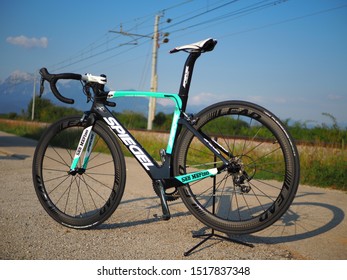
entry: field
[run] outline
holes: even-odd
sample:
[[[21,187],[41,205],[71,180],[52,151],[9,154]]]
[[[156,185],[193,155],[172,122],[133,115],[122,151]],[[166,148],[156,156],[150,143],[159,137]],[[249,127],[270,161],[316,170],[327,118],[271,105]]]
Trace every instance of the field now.
[[[306,142],[298,142],[298,148],[300,156],[301,174],[301,184],[332,188],[347,191],[347,152],[344,145],[328,145],[320,143],[313,144]],[[34,139],[39,139],[42,132],[49,124],[43,123],[0,119],[0,130],[15,134],[17,135]],[[154,132],[131,130],[133,134],[148,152],[157,160],[159,160],[159,150],[166,147],[168,134],[160,132]],[[125,155],[129,156],[128,152],[124,150]]]

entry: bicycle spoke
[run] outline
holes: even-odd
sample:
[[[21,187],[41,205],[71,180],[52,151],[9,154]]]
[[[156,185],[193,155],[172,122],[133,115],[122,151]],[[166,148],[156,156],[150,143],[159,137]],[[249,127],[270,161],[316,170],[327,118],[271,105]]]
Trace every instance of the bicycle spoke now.
[[[225,232],[247,233],[256,231],[274,222],[277,216],[269,211],[279,196],[283,194],[284,182],[288,170],[293,168],[292,162],[287,161],[294,153],[287,153],[293,145],[288,143],[286,137],[288,133],[282,131],[283,127],[278,126],[278,120],[274,121],[270,114],[264,114],[261,108],[247,102],[222,102],[201,113],[198,118],[197,130],[203,132],[202,136],[210,142],[224,157],[228,164],[216,175],[215,185],[211,184],[207,178],[196,182],[180,189],[180,193],[183,200],[194,215],[212,227]],[[186,174],[211,166],[222,166],[224,161],[211,160],[215,154],[200,143],[193,133],[187,132],[180,140],[180,145],[176,153],[180,159],[177,171],[182,169],[183,165]],[[284,199],[292,200],[297,187],[294,183],[293,191],[287,193]],[[284,212],[286,206],[275,207],[275,212]],[[184,188],[189,188],[189,192],[185,192]]]
[[[69,168],[69,166],[61,157],[59,153],[58,156],[64,161],[62,162],[54,158],[47,155],[46,156],[46,160],[49,159],[58,163],[64,166],[68,166]],[[53,150],[56,152],[56,151],[54,148]]]
[[[59,187],[70,177],[67,175],[65,176],[60,177],[49,179],[51,180],[46,180],[46,182],[48,182],[59,179],[64,178],[66,178],[60,182],[54,187],[53,188],[52,190],[48,191],[49,196],[50,195],[53,194],[54,191],[58,189],[58,187]]]
[[[83,206],[84,212],[85,213],[87,213],[87,210],[82,196],[81,189],[81,177],[78,177],[77,181],[76,179],[77,190],[76,205],[75,216],[78,216],[79,207],[78,209],[79,202],[78,204],[79,198],[80,198],[82,206]],[[82,213],[80,212],[79,216],[81,216]]]
[[[87,187],[89,192],[90,192],[91,189],[99,198],[101,198],[105,203],[106,201],[93,187],[89,184],[88,184],[84,178],[83,176],[83,180]],[[103,185],[108,189],[111,190],[108,186],[100,182],[99,183]],[[89,178],[93,179],[92,177]],[[95,181],[99,182],[96,180],[95,180]],[[91,196],[92,198],[92,195]]]
[[[109,161],[96,165],[89,167],[88,166],[88,170],[94,169],[104,165],[109,164],[113,162],[113,160],[109,160]]]
[[[94,205],[95,209],[97,209],[97,205],[94,199],[93,198],[92,194],[90,190],[91,189],[89,185],[85,180],[83,176],[81,179],[84,183],[86,186],[86,188],[91,199]],[[102,197],[101,198],[105,201]]]
[[[82,160],[85,151],[81,151],[80,158],[72,172],[70,168],[86,124],[82,122],[80,117],[68,117],[52,125],[45,133],[44,141],[38,147],[33,160],[38,163],[34,166],[34,178],[38,178],[34,183],[39,198],[46,211],[61,224],[77,228],[87,228],[92,227],[102,222],[109,217],[118,206],[124,190],[125,180],[125,168],[123,155],[118,144],[111,140],[113,135],[102,122],[95,121],[93,131],[95,138],[92,149],[89,150],[87,166]]]
[[[66,186],[65,191],[63,191],[63,192],[58,199],[54,202],[58,205],[60,201],[64,196],[67,191],[67,197],[65,205],[63,212],[66,213],[67,205],[69,199],[71,188],[73,182],[73,178],[71,178],[70,183],[70,184]],[[56,187],[55,190],[57,189]]]

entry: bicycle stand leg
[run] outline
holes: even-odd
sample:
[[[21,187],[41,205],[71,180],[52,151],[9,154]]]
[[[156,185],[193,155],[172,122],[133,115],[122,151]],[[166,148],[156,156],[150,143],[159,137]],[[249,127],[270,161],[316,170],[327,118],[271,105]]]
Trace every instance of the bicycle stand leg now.
[[[238,240],[220,235],[216,234],[214,229],[210,229],[213,231],[209,234],[193,235],[193,238],[202,237],[207,237],[204,239],[196,245],[186,252],[185,251],[184,256],[189,256],[192,252],[203,244],[211,238],[213,237],[217,237],[224,240],[235,243],[239,244],[253,248],[255,246],[252,244],[248,243]],[[215,203],[216,183],[216,176],[212,177],[213,183],[213,189],[212,208],[212,213],[215,213]],[[216,162],[216,157],[214,154],[214,162]],[[218,139],[216,136],[214,139],[216,142]]]
[[[212,231],[210,234],[205,234],[195,235],[191,236],[194,238],[207,237],[205,238],[193,247],[184,253],[184,256],[188,256],[196,249],[202,245],[211,238],[213,237],[217,237],[226,241],[235,243],[249,247],[253,248],[254,246],[253,244],[244,242],[236,239],[231,238],[217,234],[216,235],[213,228]]]
[[[206,238],[201,241],[193,247],[184,253],[184,256],[189,256],[192,252],[203,244],[210,239],[213,235],[211,234],[204,234],[206,235],[194,236],[193,237],[193,238],[202,236],[206,236]]]

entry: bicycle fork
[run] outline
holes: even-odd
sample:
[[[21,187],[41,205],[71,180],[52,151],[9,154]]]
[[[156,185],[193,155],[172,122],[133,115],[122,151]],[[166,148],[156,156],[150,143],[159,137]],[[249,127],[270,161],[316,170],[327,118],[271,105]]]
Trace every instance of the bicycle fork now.
[[[69,174],[74,175],[78,173],[80,175],[84,173],[87,167],[90,156],[95,138],[95,134],[92,130],[92,126],[88,126],[88,127],[84,129],[80,138],[79,143],[74,156],[70,169]],[[163,220],[169,220],[171,217],[166,197],[164,185],[162,180],[155,180],[154,188],[159,195],[160,200],[163,214],[160,218]],[[82,167],[79,168],[78,165],[79,160],[84,150],[85,150]]]
[[[95,138],[95,134],[92,130],[92,126],[89,126],[83,130],[77,149],[76,149],[74,157],[70,168],[69,174],[74,175],[77,173],[81,174],[80,175],[84,173],[87,167],[90,156],[94,142]],[[84,157],[83,159],[83,163],[79,169],[78,164],[78,163],[81,156],[84,150],[85,149]]]

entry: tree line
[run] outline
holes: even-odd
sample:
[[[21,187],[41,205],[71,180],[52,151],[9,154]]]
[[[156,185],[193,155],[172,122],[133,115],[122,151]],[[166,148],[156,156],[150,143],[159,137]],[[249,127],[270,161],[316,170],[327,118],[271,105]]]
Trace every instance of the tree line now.
[[[338,124],[336,119],[332,114],[326,113],[322,113],[333,125],[329,125],[325,123],[317,124],[314,126],[308,126],[307,122],[296,121],[294,122],[290,119],[282,120],[289,129],[293,137],[298,141],[302,141],[313,144],[321,144],[344,148],[347,141],[347,128],[341,128]],[[70,108],[56,105],[52,103],[49,99],[36,97],[35,102],[34,120],[42,122],[53,122],[64,116],[73,115],[82,115],[83,112],[74,108]],[[121,112],[112,112],[128,129],[147,129],[147,117],[140,113],[131,111],[125,111]],[[172,114],[165,114],[162,112],[158,112],[155,116],[153,123],[153,129],[156,130],[169,131],[171,126]],[[31,100],[26,111],[24,109],[21,114],[14,113],[2,114],[2,118],[30,120],[32,115],[32,104],[33,100]],[[229,120],[229,124],[224,124],[225,127],[232,128],[234,132],[239,130],[241,134],[245,135],[244,130],[252,130],[248,123],[240,122],[236,122],[236,120]]]
[[[77,109],[53,104],[51,100],[44,98],[35,97],[35,102],[34,119],[35,121],[51,123],[63,117],[73,115],[82,115],[83,111]],[[113,111],[112,113],[129,129],[147,129],[147,118],[142,114],[137,112],[129,111],[124,111],[121,113]],[[172,116],[169,114],[165,114],[162,112],[158,112],[155,116],[153,123],[154,129],[161,130],[169,130],[171,125]],[[32,114],[32,108],[33,100],[32,98],[28,105],[26,110],[22,110],[21,114],[13,113],[1,114],[2,118],[22,120],[31,120]]]

